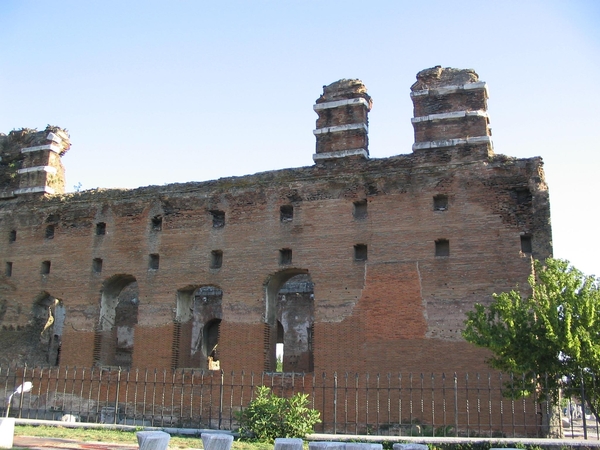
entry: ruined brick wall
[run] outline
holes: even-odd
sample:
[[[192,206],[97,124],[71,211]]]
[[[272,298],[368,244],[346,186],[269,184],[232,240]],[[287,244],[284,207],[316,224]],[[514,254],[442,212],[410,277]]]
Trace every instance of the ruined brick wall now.
[[[219,320],[217,359],[225,371],[272,371],[279,328],[296,330],[284,339],[284,364],[314,371],[427,372],[486,370],[484,352],[462,341],[460,333],[466,312],[475,302],[488,303],[493,293],[525,284],[531,268],[531,258],[544,259],[552,254],[548,192],[540,158],[516,159],[493,153],[486,110],[487,89],[474,72],[436,68],[421,72],[413,88],[415,140],[412,153],[383,159],[369,159],[366,136],[371,100],[361,82],[352,79],[328,86],[314,108],[318,115],[315,165],[210,181],[125,190],[96,190],[60,195],[25,192],[0,200],[0,251],[3,267],[0,283],[0,337],[31,332],[33,306],[41,297],[57,299],[67,312],[61,336],[60,365],[110,364],[103,348],[131,352],[131,367],[179,367],[200,364],[191,354],[193,335],[202,352],[215,335],[201,335],[209,322],[194,330],[185,317]],[[203,308],[189,296],[203,286],[222,290],[220,311]],[[22,347],[1,347],[0,362],[28,361],[28,354]],[[137,295],[126,300],[120,293],[137,283]],[[135,321],[127,322],[118,312],[137,310]],[[301,308],[289,301],[296,293],[307,305]],[[287,289],[285,307],[279,289]],[[287,312],[305,317],[285,319]],[[124,308],[127,300],[136,307]]]

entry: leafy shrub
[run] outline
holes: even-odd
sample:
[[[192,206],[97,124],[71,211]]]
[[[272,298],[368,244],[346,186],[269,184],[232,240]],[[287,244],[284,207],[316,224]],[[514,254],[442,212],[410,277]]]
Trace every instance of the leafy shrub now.
[[[288,399],[279,397],[272,393],[271,389],[265,386],[258,386],[256,398],[238,415],[241,436],[263,442],[273,442],[275,438],[302,438],[307,434],[312,431],[315,424],[320,422],[320,412],[308,407],[308,395],[299,393]]]

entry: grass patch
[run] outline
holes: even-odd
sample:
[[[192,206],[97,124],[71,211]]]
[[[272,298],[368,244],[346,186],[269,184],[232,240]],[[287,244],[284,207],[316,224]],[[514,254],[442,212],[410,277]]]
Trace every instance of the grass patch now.
[[[125,431],[90,428],[69,428],[58,426],[45,426],[15,425],[15,436],[28,436],[67,439],[89,442],[105,442],[137,445],[137,441],[135,431]],[[169,448],[174,449],[203,449],[201,438],[194,436],[179,436],[173,435],[169,443]],[[247,442],[233,441],[232,450],[272,450],[272,444],[266,444]]]

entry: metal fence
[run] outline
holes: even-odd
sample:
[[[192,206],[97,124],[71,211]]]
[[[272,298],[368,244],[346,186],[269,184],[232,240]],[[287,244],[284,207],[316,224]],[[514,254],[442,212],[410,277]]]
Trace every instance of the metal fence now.
[[[562,400],[560,430],[544,428],[544,418],[553,411],[548,401],[538,401],[543,395],[543,385],[537,395],[521,397],[526,380],[523,376],[500,374],[409,374],[405,373],[383,374],[334,373],[330,374],[254,373],[195,370],[123,370],[116,368],[71,368],[67,367],[35,368],[0,368],[0,387],[6,398],[12,395],[11,416],[32,419],[74,421],[145,426],[236,430],[238,414],[253,398],[257,386],[270,386],[277,395],[290,396],[299,393],[307,394],[311,406],[321,412],[321,421],[315,428],[315,432],[408,436],[536,437],[559,431],[566,437],[586,437],[599,439],[599,423],[574,399]],[[17,389],[26,382],[34,385],[29,393]],[[2,411],[5,416],[7,404]]]

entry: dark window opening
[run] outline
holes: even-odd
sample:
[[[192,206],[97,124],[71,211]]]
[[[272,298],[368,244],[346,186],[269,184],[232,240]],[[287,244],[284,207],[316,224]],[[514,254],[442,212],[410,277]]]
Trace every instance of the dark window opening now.
[[[210,268],[213,269],[218,269],[222,267],[223,257],[223,252],[220,250],[213,250],[212,252],[211,250]]]
[[[531,254],[532,252],[532,240],[531,236],[527,235],[524,235],[520,237],[521,245],[521,252]]]
[[[160,259],[158,254],[150,254],[149,257],[149,266],[148,266],[150,270],[158,270],[159,268],[159,259]]]
[[[55,226],[53,225],[49,225],[46,227],[45,234],[45,238],[48,239],[53,239],[55,232]]]
[[[41,273],[42,275],[46,275],[50,273],[51,263],[50,261],[43,261],[41,265]]]
[[[225,223],[225,213],[224,211],[216,210],[211,210],[210,213],[212,216],[213,228],[220,228],[224,227]]]
[[[531,202],[532,200],[532,196],[531,191],[527,188],[516,188],[511,191],[511,197],[516,201],[518,205],[523,205]]]
[[[101,273],[102,271],[103,260],[100,258],[94,258],[92,264],[92,268],[94,273]]]
[[[284,265],[291,264],[292,262],[292,250],[290,249],[280,249],[279,252],[279,264]]]
[[[12,275],[12,271],[13,263],[11,262],[6,262],[5,267],[5,273],[6,277],[11,277]]]
[[[151,220],[152,231],[161,231],[162,229],[162,216],[158,215],[154,217]]]
[[[367,201],[365,200],[361,200],[353,203],[353,217],[356,219],[363,219],[367,217]]]
[[[100,222],[96,224],[96,235],[105,235],[106,233],[106,223],[102,222]]]
[[[441,239],[436,241],[435,242],[435,256],[438,257],[442,257],[449,256],[450,252],[449,241],[445,239]]]
[[[11,230],[9,233],[9,242],[15,242],[17,237],[17,231],[15,230]]]
[[[366,261],[368,256],[367,249],[367,245],[363,244],[358,244],[354,246],[354,260],[357,261]]]
[[[280,207],[280,221],[283,222],[288,222],[293,220],[293,206],[291,205],[284,205]]]
[[[444,211],[448,209],[448,196],[446,195],[437,195],[433,197],[433,205],[434,211]]]

